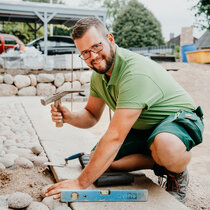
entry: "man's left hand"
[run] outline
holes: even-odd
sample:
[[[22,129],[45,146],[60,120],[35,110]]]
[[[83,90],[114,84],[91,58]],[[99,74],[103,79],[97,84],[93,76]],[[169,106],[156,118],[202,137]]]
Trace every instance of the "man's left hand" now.
[[[74,180],[68,180],[62,181],[53,185],[47,189],[45,196],[49,196],[56,195],[52,198],[56,199],[59,199],[61,195],[60,196],[61,190],[66,189],[83,189],[80,185],[78,180],[76,179]]]

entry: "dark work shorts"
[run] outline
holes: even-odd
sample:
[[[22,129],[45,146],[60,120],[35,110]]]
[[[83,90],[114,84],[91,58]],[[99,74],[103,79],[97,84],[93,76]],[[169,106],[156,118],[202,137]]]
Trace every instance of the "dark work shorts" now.
[[[185,144],[187,151],[191,150],[195,146],[202,142],[202,134],[204,129],[203,120],[203,115],[202,111],[199,106],[194,112],[183,110],[177,113],[170,115],[154,128],[149,130],[143,130],[131,129],[127,136],[116,157],[115,160],[117,160],[127,155],[139,153],[147,155],[151,155],[150,147],[156,135],[164,132],[171,133],[175,135]]]

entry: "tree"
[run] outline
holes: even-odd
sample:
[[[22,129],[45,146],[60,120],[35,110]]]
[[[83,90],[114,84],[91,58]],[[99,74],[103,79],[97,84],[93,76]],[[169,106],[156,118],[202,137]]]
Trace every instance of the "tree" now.
[[[2,32],[3,33],[11,34],[16,36],[22,41],[26,44],[34,39],[34,33],[31,29],[26,23],[16,22],[4,22]],[[37,31],[37,37],[43,36],[43,30],[42,28]]]
[[[196,11],[195,16],[197,20],[196,21],[196,26],[202,29],[206,29],[210,30],[210,1],[208,0],[199,0],[197,4],[191,8]]]
[[[156,46],[162,45],[165,43],[164,42],[161,30],[161,26],[159,22],[149,10],[145,8],[143,4],[140,3],[136,0],[130,0],[127,6],[126,6],[122,9],[119,12],[113,24],[113,27],[115,38],[116,43],[120,46],[127,48],[133,47]]]
[[[73,30],[73,26],[71,27],[67,27],[63,25],[55,25],[53,30],[53,34],[55,35],[59,35],[70,36]]]
[[[44,3],[50,3],[50,0],[21,0],[24,1],[35,2],[39,3],[37,2]],[[52,3],[55,4],[64,4],[63,0],[52,0]]]
[[[86,1],[88,0],[83,0],[81,6],[82,4],[85,5],[90,6],[95,5],[97,7],[101,8],[105,8],[107,10],[106,17],[106,25],[109,30],[112,30],[112,25],[116,18],[119,10],[123,8],[128,2],[128,0],[92,0]]]

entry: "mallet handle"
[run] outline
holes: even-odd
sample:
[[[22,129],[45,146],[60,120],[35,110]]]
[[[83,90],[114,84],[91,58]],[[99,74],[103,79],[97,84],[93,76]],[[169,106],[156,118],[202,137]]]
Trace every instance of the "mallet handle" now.
[[[59,113],[60,112],[62,114],[59,108],[59,104],[61,104],[61,99],[59,99],[58,101],[57,99],[54,103],[54,105],[57,109]],[[61,122],[56,122],[56,127],[63,127],[63,121]]]

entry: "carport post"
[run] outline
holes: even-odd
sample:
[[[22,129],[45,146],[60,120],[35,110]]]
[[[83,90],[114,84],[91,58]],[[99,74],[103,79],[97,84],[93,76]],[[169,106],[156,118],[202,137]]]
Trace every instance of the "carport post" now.
[[[44,16],[43,16],[37,11],[35,11],[36,15],[41,19],[44,24],[44,43],[45,47],[44,48],[44,55],[47,56],[47,26],[48,22],[57,14],[55,12],[53,13],[48,17],[47,11],[44,11]]]

